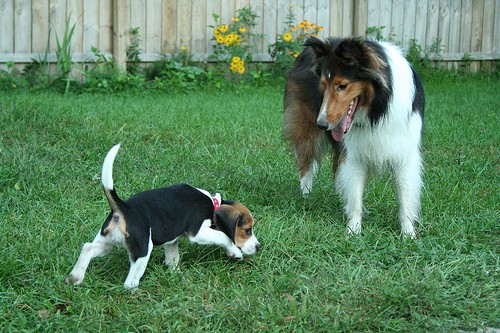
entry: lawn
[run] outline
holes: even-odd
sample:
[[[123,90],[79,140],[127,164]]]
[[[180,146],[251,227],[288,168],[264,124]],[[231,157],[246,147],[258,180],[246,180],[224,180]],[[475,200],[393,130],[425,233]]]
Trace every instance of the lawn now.
[[[283,83],[263,88],[235,87],[233,91],[212,89],[185,93],[139,93],[112,95],[62,95],[55,93],[5,93],[0,99],[0,267],[0,331],[81,332],[204,332],[271,332],[374,331],[440,332],[475,331],[489,327],[500,328],[500,193],[500,99],[499,77],[459,76],[424,78],[427,97],[423,150],[426,170],[422,220],[417,241],[402,240],[397,220],[397,204],[389,177],[374,177],[365,192],[366,211],[362,236],[345,238],[345,221],[338,196],[334,192],[329,162],[323,163],[313,192],[307,199],[301,196],[292,154],[281,136]],[[115,186],[123,198],[147,189],[183,181],[240,201],[249,207],[257,220],[256,233],[264,248],[255,256],[236,263],[228,259],[222,249],[194,245],[185,240],[180,243],[181,272],[172,272],[163,265],[163,250],[155,249],[138,291],[134,293],[122,289],[129,265],[125,250],[117,249],[109,256],[92,261],[82,288],[69,286],[63,282],[77,258],[83,242],[92,240],[109,210],[99,180],[103,158],[112,145],[123,142],[114,170]]]

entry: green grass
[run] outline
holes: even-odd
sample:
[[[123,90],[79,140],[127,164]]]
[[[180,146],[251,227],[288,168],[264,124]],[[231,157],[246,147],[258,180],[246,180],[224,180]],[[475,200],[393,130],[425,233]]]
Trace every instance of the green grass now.
[[[137,331],[144,332],[236,332],[240,331],[305,332],[337,331],[432,332],[476,331],[486,327],[500,328],[499,201],[500,86],[497,78],[472,76],[466,79],[458,77],[424,79],[428,101],[424,134],[425,186],[423,197],[423,216],[417,241],[402,240],[397,220],[397,205],[390,178],[376,176],[365,191],[366,212],[362,236],[347,239],[344,235],[345,221],[338,196],[334,193],[328,161],[323,164],[313,192],[306,200],[300,195],[298,177],[290,150],[281,135],[282,84],[269,88],[238,88],[234,91],[201,91],[184,94],[61,95],[46,93],[10,93],[0,98],[0,283],[0,331],[85,332]],[[146,189],[184,181],[245,203],[257,218],[256,233],[264,248],[255,256],[238,263],[227,260],[223,250],[181,242],[181,273],[170,272],[162,263],[163,251],[156,248],[136,294],[122,289],[129,263],[123,248],[91,263],[83,287],[74,288],[63,283],[79,255],[82,244],[94,237],[108,211],[99,178],[103,159],[111,145],[124,142],[115,164],[115,185],[123,198]]]

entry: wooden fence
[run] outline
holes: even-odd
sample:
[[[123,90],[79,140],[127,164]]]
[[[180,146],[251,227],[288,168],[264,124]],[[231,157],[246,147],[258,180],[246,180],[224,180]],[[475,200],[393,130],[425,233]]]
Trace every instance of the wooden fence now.
[[[324,27],[323,36],[333,35],[338,36],[364,35],[368,27],[385,27],[381,31],[385,38],[392,38],[406,49],[413,38],[425,51],[438,41],[442,44],[440,59],[458,61],[465,57],[471,60],[500,60],[500,0],[295,0],[0,0],[0,64],[4,69],[6,61],[21,64],[30,62],[47,52],[49,61],[55,61],[56,36],[63,37],[67,18],[75,27],[72,46],[75,61],[89,61],[92,55],[90,47],[96,47],[105,54],[112,55],[119,64],[125,65],[126,50],[130,43],[130,29],[138,27],[140,35],[141,61],[151,62],[184,46],[190,49],[195,59],[207,60],[212,50],[213,29],[208,26],[214,23],[212,13],[219,14],[223,22],[229,22],[239,8],[250,6],[259,17],[255,32],[265,36],[255,48],[254,59],[261,61],[271,60],[267,51],[268,45],[275,42],[277,35],[284,32],[285,27],[283,23],[290,9],[295,13],[297,23],[305,19]]]

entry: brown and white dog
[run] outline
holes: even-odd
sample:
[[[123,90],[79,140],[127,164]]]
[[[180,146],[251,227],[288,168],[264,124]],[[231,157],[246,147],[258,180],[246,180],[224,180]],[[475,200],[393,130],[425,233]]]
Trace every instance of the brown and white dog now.
[[[359,38],[332,38],[324,39],[312,37],[305,43],[305,48],[288,74],[284,102],[284,135],[292,144],[300,174],[301,193],[307,194],[311,191],[314,178],[323,154],[328,147],[333,148],[333,170],[335,174],[335,188],[344,201],[344,206],[348,219],[347,234],[361,232],[364,187],[371,168],[380,171],[388,168],[393,172],[399,204],[399,219],[403,234],[412,237],[416,235],[414,225],[419,217],[422,180],[421,138],[425,100],[423,87],[420,79],[401,53],[400,49],[389,43],[372,41]]]
[[[165,253],[165,263],[176,270],[179,262],[178,240],[185,235],[192,242],[204,245],[215,245],[223,247],[229,257],[240,260],[246,255],[253,255],[259,250],[260,244],[253,232],[254,220],[249,210],[240,203],[222,199],[218,193],[214,198],[206,191],[184,184],[179,184],[141,192],[124,201],[119,198],[114,188],[112,173],[113,163],[121,145],[115,145],[108,153],[104,161],[102,172],[102,182],[105,194],[112,209],[93,242],[84,244],[78,260],[66,281],[78,285],[82,283],[89,263],[93,258],[106,255],[116,245],[123,245],[129,252],[130,269],[124,284],[125,288],[132,289],[137,288],[147,266],[154,245],[163,245]]]

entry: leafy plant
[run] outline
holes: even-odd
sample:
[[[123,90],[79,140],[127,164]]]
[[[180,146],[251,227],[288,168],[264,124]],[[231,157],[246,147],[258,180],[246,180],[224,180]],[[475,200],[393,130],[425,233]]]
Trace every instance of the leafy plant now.
[[[384,40],[383,33],[382,35],[382,30],[386,28],[385,26],[371,26],[367,28],[365,33],[366,35],[366,37],[370,37],[378,41],[380,41]]]
[[[173,59],[169,59],[165,58],[152,64],[152,65],[147,68],[145,72],[147,81],[152,82],[154,88],[162,90],[174,87],[184,89],[192,89],[207,81],[211,78],[210,74],[204,69],[198,66],[193,66],[189,65],[189,60],[185,58],[179,58],[177,57]],[[184,48],[183,53],[187,55],[188,50]],[[184,60],[184,62],[178,61],[180,60]]]
[[[140,71],[140,63],[141,61],[140,56],[141,50],[139,45],[141,40],[139,31],[139,27],[135,27],[130,30],[131,36],[131,43],[127,50],[127,72],[131,74],[138,74]]]
[[[70,21],[69,16],[66,20],[65,29],[62,41],[60,41],[59,37],[56,32],[56,51],[57,67],[59,76],[58,79],[65,81],[65,93],[69,92],[70,80],[71,82],[70,76],[73,62],[72,57],[71,41],[73,36],[76,25],[76,23],[70,28]]]
[[[245,7],[237,10],[237,16],[231,19],[231,23],[226,24],[220,23],[218,14],[212,14],[216,25],[209,26],[214,29],[213,46],[213,54],[209,59],[226,64],[226,70],[229,69],[229,74],[234,74],[241,75],[245,74],[248,64],[252,59],[252,49],[258,39],[263,37],[253,32],[258,16],[254,13],[250,7]]]
[[[323,27],[314,23],[309,23],[309,20],[304,20],[300,23],[296,24],[296,18],[293,10],[294,6],[291,4],[285,22],[286,27],[282,34],[278,35],[275,43],[270,45],[268,50],[274,61],[272,68],[274,74],[282,75],[292,66],[296,58],[300,53],[302,51],[304,42],[311,36],[318,36],[319,33],[325,29]]]

